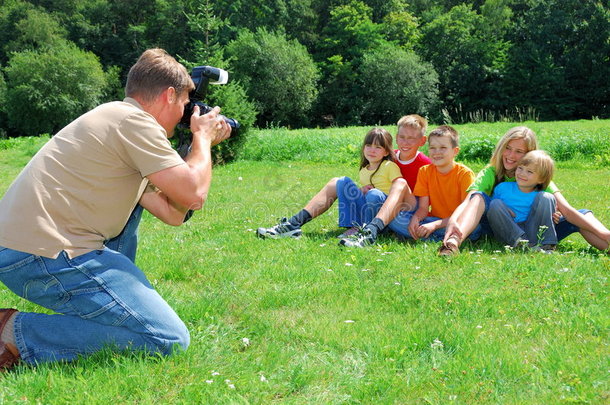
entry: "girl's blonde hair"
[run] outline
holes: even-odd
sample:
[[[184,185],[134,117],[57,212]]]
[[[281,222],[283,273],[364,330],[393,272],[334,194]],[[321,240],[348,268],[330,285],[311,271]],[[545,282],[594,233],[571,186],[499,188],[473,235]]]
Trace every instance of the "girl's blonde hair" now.
[[[519,163],[519,166],[529,167],[530,165],[535,170],[539,178],[540,182],[536,188],[536,189],[541,191],[547,189],[554,175],[554,161],[544,150],[532,150],[523,157]]]
[[[538,141],[535,132],[524,126],[517,126],[519,127],[514,127],[508,130],[498,142],[491,157],[489,165],[495,167],[496,184],[503,181],[507,173],[503,163],[502,155],[509,142],[516,139],[522,139],[525,141],[528,152],[538,149]]]

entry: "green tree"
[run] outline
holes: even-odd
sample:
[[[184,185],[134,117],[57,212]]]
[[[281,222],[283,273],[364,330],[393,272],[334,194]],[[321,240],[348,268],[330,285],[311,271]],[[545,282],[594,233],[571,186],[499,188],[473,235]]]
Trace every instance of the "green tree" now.
[[[324,40],[321,46],[318,56],[321,60],[320,64],[323,75],[321,82],[320,102],[316,107],[315,114],[319,123],[326,124],[340,125],[357,124],[360,117],[360,108],[355,101],[358,94],[358,89],[356,83],[357,76],[355,67],[360,64],[363,56],[368,51],[376,48],[387,42],[383,37],[382,26],[372,21],[372,9],[361,0],[350,0],[345,4],[337,6],[330,10],[330,17],[323,31]]]
[[[106,77],[96,56],[81,50],[71,43],[62,43],[48,49],[26,51],[14,54],[4,70],[7,78],[6,107],[9,128],[18,135],[36,136],[42,133],[53,133],[60,129],[77,116],[92,108],[98,104],[106,87]]]
[[[236,155],[245,138],[245,134],[256,121],[257,111],[253,102],[249,100],[245,90],[240,82],[239,76],[231,72],[228,84],[216,86],[208,86],[208,92],[204,100],[200,100],[212,106],[219,105],[224,115],[239,122],[241,128],[233,131],[230,138],[216,146],[212,150],[213,158],[216,163],[232,161]],[[228,21],[220,18],[216,15],[211,2],[190,2],[187,15],[188,25],[192,32],[197,32],[192,44],[193,62],[182,61],[189,69],[202,64],[210,65],[224,69],[229,69],[228,63],[225,59],[223,49],[220,43],[220,33],[224,27],[228,25]]]
[[[43,45],[51,45],[59,39],[64,37],[64,31],[57,20],[40,8],[38,8],[25,1],[19,0],[6,0],[0,7],[0,63],[6,64],[12,52],[33,49]]]
[[[562,119],[589,118],[593,116],[610,117],[610,31],[610,10],[600,2],[568,0],[541,0],[536,2],[528,3],[520,9],[516,23],[511,36],[514,45],[511,50],[505,80],[506,92],[512,95],[512,105],[534,107],[543,119]]]
[[[401,12],[392,12],[388,14],[383,18],[382,29],[386,39],[395,43],[407,50],[413,50],[419,43],[421,36],[419,29],[418,19],[408,12],[405,11]]]
[[[279,124],[284,125],[306,125],[309,120],[309,112],[317,96],[317,90],[316,86],[318,74],[315,64],[305,47],[295,40],[289,40],[282,34],[271,33],[264,29],[259,29],[254,33],[247,31],[241,32],[236,40],[230,43],[226,49],[234,74],[244,86],[250,99],[254,100],[257,109],[260,113],[258,120],[259,125]]]
[[[492,31],[483,16],[467,5],[459,5],[424,26],[420,50],[426,60],[431,61],[439,75],[440,83],[440,96],[447,109],[463,109],[468,112],[484,108],[496,109],[495,104],[502,104],[497,98],[502,96],[495,90],[494,83],[501,77],[506,61],[506,55],[509,44],[501,38],[491,35]]]
[[[424,116],[430,116],[438,104],[438,77],[432,65],[422,61],[413,51],[406,51],[395,45],[387,44],[364,55],[363,61],[358,70],[359,86],[362,91],[361,96],[363,108],[361,122],[365,124],[393,124],[403,115],[410,113],[417,113]]]

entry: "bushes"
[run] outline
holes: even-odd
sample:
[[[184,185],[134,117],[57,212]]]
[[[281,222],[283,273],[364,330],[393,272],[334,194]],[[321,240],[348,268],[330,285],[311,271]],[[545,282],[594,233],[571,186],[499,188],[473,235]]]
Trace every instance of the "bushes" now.
[[[438,77],[432,65],[423,61],[413,52],[407,52],[396,46],[388,43],[364,55],[362,64],[359,69],[359,77],[363,109],[361,121],[367,124],[393,124],[407,111],[429,117],[438,103]]]
[[[5,111],[7,115],[9,128],[19,134],[32,136],[44,133],[54,133],[70,122],[74,118],[99,104],[106,87],[106,77],[96,56],[91,53],[80,50],[74,44],[63,43],[47,49],[27,51],[14,54],[5,70],[7,82]]]
[[[242,31],[236,40],[227,45],[227,54],[231,60],[232,71],[234,75],[246,89],[249,98],[255,101],[257,109],[260,113],[258,124],[264,126],[271,123],[278,124],[306,124],[309,120],[309,112],[318,94],[316,86],[318,75],[317,69],[314,62],[304,46],[293,40],[286,39],[284,35],[271,33],[262,28],[253,33],[249,31]]]

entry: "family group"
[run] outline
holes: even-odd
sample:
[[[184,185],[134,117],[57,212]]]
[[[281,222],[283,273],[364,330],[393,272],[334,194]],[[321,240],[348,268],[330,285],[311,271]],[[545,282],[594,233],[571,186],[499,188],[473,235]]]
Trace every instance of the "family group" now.
[[[570,205],[552,180],[555,170],[554,161],[547,153],[539,149],[536,135],[530,128],[523,126],[514,127],[507,131],[498,142],[487,166],[476,175],[471,169],[455,160],[459,152],[459,134],[452,126],[444,125],[434,128],[426,137],[427,119],[415,114],[402,117],[398,122],[396,138],[397,149],[393,149],[392,136],[386,129],[373,128],[366,135],[362,144],[359,173],[359,186],[349,177],[332,178],[300,211],[269,228],[261,227],[256,232],[260,238],[301,237],[303,225],[325,212],[338,200],[339,226],[349,228],[339,236],[339,245],[349,247],[362,247],[374,244],[379,234],[388,230],[405,239],[429,241],[442,241],[438,251],[440,256],[452,256],[459,252],[461,243],[467,239],[475,241],[485,235],[492,236],[506,246],[549,253],[554,251],[559,241],[578,231],[589,244],[601,250],[609,249],[610,231],[587,209],[576,210]],[[427,143],[429,156],[418,150]]]

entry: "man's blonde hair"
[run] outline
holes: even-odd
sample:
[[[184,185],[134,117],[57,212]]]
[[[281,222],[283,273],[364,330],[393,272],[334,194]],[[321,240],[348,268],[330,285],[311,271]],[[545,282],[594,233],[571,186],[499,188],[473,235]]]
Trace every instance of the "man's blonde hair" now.
[[[125,90],[126,97],[132,97],[136,96],[145,102],[153,102],[163,91],[172,86],[176,91],[176,95],[181,95],[185,91],[189,92],[195,88],[194,84],[185,67],[177,61],[163,49],[157,48],[153,48],[145,51],[131,68],[128,74]]]
[[[400,118],[397,125],[399,131],[402,127],[407,127],[419,130],[424,137],[427,129],[428,123],[426,119],[417,114],[410,114],[412,115],[407,115]]]
[[[543,190],[547,189],[554,175],[554,161],[544,150],[534,150],[527,153],[521,160],[517,166],[532,167],[538,175],[540,182],[536,188],[539,190]]]

